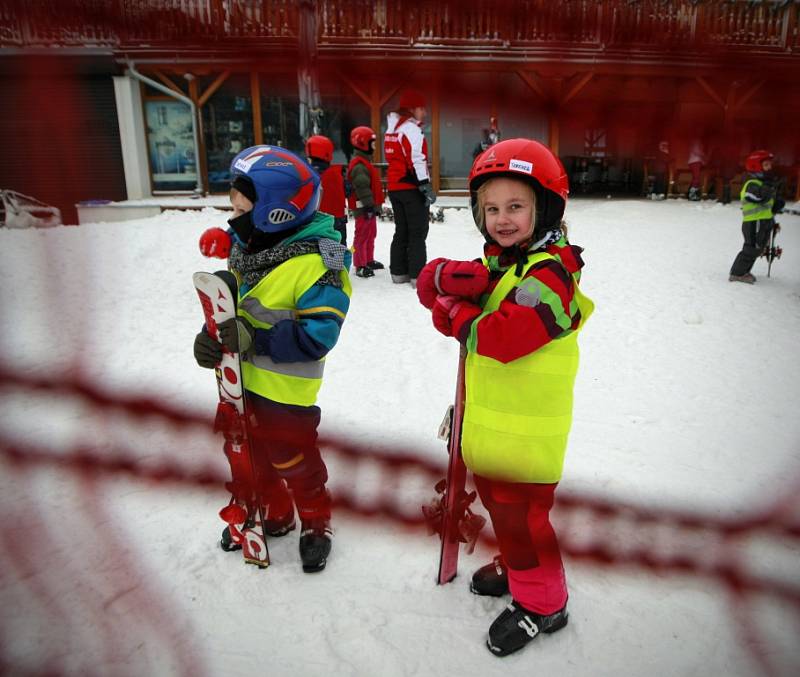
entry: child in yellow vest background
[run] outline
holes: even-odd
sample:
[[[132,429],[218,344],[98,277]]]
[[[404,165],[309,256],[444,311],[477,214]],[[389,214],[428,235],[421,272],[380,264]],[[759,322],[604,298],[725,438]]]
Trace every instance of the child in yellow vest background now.
[[[528,139],[510,139],[493,145],[476,158],[468,181],[475,222],[486,239],[483,260],[457,261],[440,258],[427,263],[419,275],[417,290],[421,302],[432,311],[433,324],[442,334],[456,338],[467,348],[465,373],[466,393],[461,439],[463,457],[491,519],[501,554],[473,575],[471,589],[475,594],[501,596],[510,592],[512,601],[490,626],[486,646],[501,657],[521,649],[541,632],[551,633],[567,625],[567,587],[558,542],[548,516],[560,478],[572,416],[572,391],[578,364],[577,333],[593,310],[593,303],[578,290],[582,249],[568,243],[563,218],[568,191],[567,177],[558,158],[544,145]]]
[[[777,228],[773,215],[779,213],[785,205],[785,201],[778,193],[778,187],[772,164],[775,155],[765,150],[757,150],[748,155],[745,162],[747,176],[741,190],[740,197],[743,217],[742,230],[744,242],[732,265],[729,275],[729,281],[741,282],[754,285],[756,278],[751,272],[753,265],[768,243],[772,230]]]

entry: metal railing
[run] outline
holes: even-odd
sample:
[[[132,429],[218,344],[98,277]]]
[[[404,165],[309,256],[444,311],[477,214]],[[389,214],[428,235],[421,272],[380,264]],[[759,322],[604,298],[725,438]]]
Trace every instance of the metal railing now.
[[[795,0],[603,0],[564,0],[558,4],[547,0],[475,0],[467,4],[460,0],[320,0],[302,3],[297,0],[38,0],[22,3],[17,0],[0,0],[0,47],[25,47],[51,45],[116,47],[171,42],[175,47],[213,43],[234,48],[237,40],[267,38],[273,41],[295,41],[301,7],[317,7],[320,46],[334,48],[344,42],[368,45],[420,46],[425,45],[465,49],[519,49],[556,44],[601,49],[686,50],[695,51],[746,48],[790,53],[800,49],[800,4]]]

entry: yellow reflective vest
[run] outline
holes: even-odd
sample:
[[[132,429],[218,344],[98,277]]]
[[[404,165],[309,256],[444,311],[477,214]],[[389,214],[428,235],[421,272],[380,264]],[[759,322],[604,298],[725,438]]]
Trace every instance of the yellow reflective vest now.
[[[462,455],[468,468],[480,476],[510,482],[535,483],[556,483],[561,478],[568,436],[572,420],[573,387],[579,360],[577,333],[594,310],[594,303],[581,292],[573,275],[575,282],[575,300],[581,312],[581,323],[577,330],[569,331],[535,351],[506,364],[473,352],[468,353],[465,372],[466,398],[462,432]],[[483,315],[496,311],[501,302],[531,266],[543,260],[556,258],[546,253],[537,253],[530,257],[520,277],[516,277],[514,267],[507,271],[483,305]]]
[[[298,299],[313,286],[327,270],[320,255],[315,252],[291,258],[271,271],[240,298],[237,313],[256,328],[269,329],[283,319],[297,320],[301,317],[296,307]],[[242,376],[245,389],[274,401],[292,405],[309,406],[314,405],[322,382],[325,359],[297,362],[275,362],[268,356],[255,354],[252,348],[242,355]],[[345,292],[349,297],[352,290],[347,272],[343,270],[340,274]]]
[[[773,218],[772,208],[774,204],[774,198],[762,203],[751,202],[745,199],[746,192],[749,184],[754,184],[758,186],[762,186],[764,182],[759,179],[752,178],[746,181],[743,185],[740,194],[740,198],[743,217],[743,221],[746,222],[761,220],[768,220]]]

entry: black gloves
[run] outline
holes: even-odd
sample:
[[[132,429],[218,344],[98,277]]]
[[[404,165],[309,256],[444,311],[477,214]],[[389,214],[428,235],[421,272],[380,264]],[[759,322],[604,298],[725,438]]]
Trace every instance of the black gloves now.
[[[199,366],[206,368],[215,368],[219,363],[223,355],[222,345],[216,341],[204,329],[195,337],[194,348],[194,356]]]
[[[232,353],[246,352],[254,342],[255,330],[244,318],[231,318],[219,324],[217,328],[220,341],[214,340],[207,332],[205,328],[196,336],[194,344],[194,356],[199,366],[206,368],[215,368],[220,363],[223,352],[223,346]]]
[[[246,352],[252,344],[255,336],[255,331],[251,324],[242,318],[238,317],[228,319],[218,325],[218,333],[221,343],[230,351],[236,353]]]
[[[424,182],[426,183],[421,183],[418,188],[425,198],[426,204],[428,206],[432,205],[436,200],[436,195],[433,190],[432,186],[429,181]]]

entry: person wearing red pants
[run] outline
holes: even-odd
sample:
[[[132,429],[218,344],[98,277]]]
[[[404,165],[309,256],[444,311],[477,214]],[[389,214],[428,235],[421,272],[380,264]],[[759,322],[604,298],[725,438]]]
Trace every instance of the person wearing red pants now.
[[[351,131],[351,143],[355,153],[349,164],[347,175],[353,189],[348,200],[348,206],[353,212],[355,219],[354,249],[353,258],[357,276],[365,278],[373,277],[375,270],[383,269],[384,265],[374,259],[374,244],[377,233],[377,215],[384,200],[383,190],[378,170],[371,162],[376,136],[375,132],[367,126],[358,126]]]
[[[237,155],[231,163],[232,183],[230,197],[233,212],[228,231],[210,228],[201,239],[201,250],[227,257],[238,286],[237,316],[218,324],[218,342],[204,328],[195,336],[194,355],[199,366],[213,370],[220,362],[223,347],[241,355],[242,383],[246,394],[252,471],[243,470],[230,449],[226,449],[235,481],[230,487],[234,500],[243,501],[254,495],[268,510],[265,530],[275,536],[293,529],[295,508],[302,524],[298,550],[304,573],[323,571],[332,547],[331,496],[326,486],[328,472],[316,443],[321,411],[316,404],[327,354],[335,347],[349,308],[351,288],[349,277],[350,253],[340,240],[331,215],[318,211],[322,193],[320,177],[305,160],[282,148],[264,145],[248,148]]]
[[[431,309],[434,327],[446,336],[453,336],[466,347],[464,412],[461,435],[462,455],[491,519],[500,548],[500,556],[474,574],[470,588],[477,594],[502,595],[511,592],[512,601],[489,627],[487,646],[494,655],[504,656],[521,649],[539,634],[555,632],[567,625],[567,587],[558,542],[549,517],[563,465],[572,414],[572,392],[578,364],[577,334],[595,307],[577,286],[583,264],[580,248],[569,243],[563,218],[568,191],[567,178],[559,159],[544,145],[528,139],[510,139],[489,147],[475,159],[469,182],[473,216],[486,241],[483,260],[457,261],[440,258],[427,263],[418,277],[417,293],[423,305]]]

